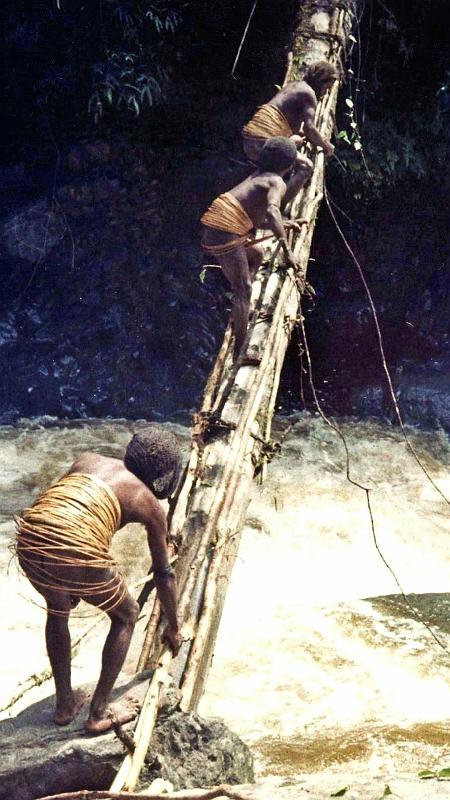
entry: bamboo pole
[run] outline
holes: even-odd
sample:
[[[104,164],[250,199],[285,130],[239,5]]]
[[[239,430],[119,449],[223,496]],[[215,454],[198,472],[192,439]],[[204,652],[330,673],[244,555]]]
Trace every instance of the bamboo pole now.
[[[266,447],[270,445],[272,422],[281,375],[281,373],[287,346],[285,342],[285,337],[289,341],[296,320],[286,313],[284,323],[282,327],[280,326],[274,348],[274,367],[272,381],[268,388],[266,401],[260,411],[261,421],[262,439]],[[258,483],[262,484],[266,477],[267,471],[268,459],[262,448],[260,470],[258,477]]]
[[[136,745],[134,753],[126,755],[116,776],[111,786],[111,792],[118,791],[123,788],[130,791],[135,787],[141,769],[144,762],[157,714],[160,693],[161,689],[168,679],[168,672],[172,658],[170,650],[166,647],[159,664],[154,672],[140,712],[134,735]],[[148,730],[151,736],[147,735]]]
[[[184,790],[168,793],[153,793],[145,792],[137,793],[104,791],[102,790],[83,790],[42,797],[36,800],[146,800],[190,800],[214,800],[217,798],[229,798],[229,800],[254,800],[254,794],[250,793],[246,790],[239,790],[232,786],[225,784],[205,789],[194,789]]]
[[[251,421],[256,422],[256,414],[260,410],[266,390],[265,382],[260,382],[259,392],[255,395],[253,410],[246,410],[247,432],[245,439],[240,431],[236,431],[236,437],[241,439],[241,448],[247,451],[247,471],[244,462],[243,469],[236,471],[234,466],[234,480],[227,483],[227,497],[222,506],[220,520],[217,527],[219,531],[225,527],[214,553],[214,557],[208,575],[208,581],[205,593],[204,608],[182,687],[183,699],[183,707],[190,710],[195,707],[201,694],[202,679],[200,665],[206,668],[208,660],[208,648],[206,644],[211,626],[215,627],[220,616],[215,613],[225,595],[218,590],[218,576],[226,580],[234,562],[233,550],[237,550],[242,523],[239,518],[244,516],[253,474],[252,458],[256,448],[250,443],[255,434],[255,428]],[[274,334],[273,341],[269,338],[271,347],[267,364],[267,373],[272,374],[284,356],[284,351],[280,353],[280,329],[285,336],[284,326],[280,324],[286,310],[284,298],[279,299],[277,310],[273,317],[271,330]],[[227,547],[226,536],[232,543]],[[261,366],[261,373],[264,373],[264,362]],[[228,565],[224,573],[224,564]],[[295,301],[294,311],[297,305]]]
[[[154,673],[141,711],[135,733],[136,747],[134,753],[126,756],[117,775],[113,782],[111,789],[115,791],[124,788],[129,791],[133,790],[137,782],[145,757],[156,719],[159,697],[162,686],[168,679],[172,657],[169,650],[165,647],[160,663]],[[214,504],[213,508],[215,513],[211,513],[202,535],[196,558],[199,568],[206,557],[212,531],[217,522],[217,515],[226,498],[230,504],[232,493],[227,499],[226,489],[229,483],[224,479],[224,485],[215,493],[219,495],[219,501]],[[180,617],[184,620],[194,589],[197,573],[194,568],[191,571],[183,591],[180,603]],[[239,425],[232,440],[235,458],[231,459],[232,463],[241,457],[242,449],[246,444],[246,440],[239,436]],[[253,417],[259,407],[258,394],[256,398],[250,397],[247,403],[248,413],[245,419]],[[219,450],[223,448],[223,442],[216,443],[212,446]],[[227,473],[231,472],[232,468],[228,462],[227,467]],[[234,403],[234,414],[239,413]],[[264,359],[270,357],[265,352]]]
[[[212,370],[208,378],[204,393],[201,407],[193,430],[191,452],[184,480],[177,498],[177,502],[169,519],[170,527],[170,536],[173,541],[177,542],[186,520],[189,498],[198,473],[200,458],[199,449],[201,449],[201,421],[204,416],[211,412],[221,385],[225,367],[230,355],[232,342],[232,334],[231,321],[227,326],[220,350]]]
[[[136,667],[136,673],[146,669],[148,666],[149,657],[155,633],[159,623],[161,610],[159,600],[155,594],[153,601],[152,609],[150,615],[141,652]]]
[[[249,500],[249,489],[253,473],[253,465],[251,459],[253,448],[249,441],[254,431],[254,422],[262,401],[262,395],[265,391],[265,383],[260,379],[258,389],[250,406],[245,409],[245,414],[246,430],[236,430],[233,441],[230,445],[229,468],[229,478],[223,476],[226,492],[220,510],[220,517],[216,526],[218,538],[208,575],[208,579],[204,598],[203,611],[189,660],[182,686],[182,706],[187,710],[194,708],[199,697],[198,683],[202,684],[201,673],[207,669],[209,648],[207,642],[214,613],[218,600],[218,576],[223,569],[224,559],[227,552],[226,541],[232,536],[235,540],[239,536],[241,526],[240,522]],[[266,368],[270,373],[274,361],[273,344],[269,338],[270,349],[266,347],[260,371],[256,375],[263,375]],[[238,405],[234,398],[230,396],[229,407],[224,407],[224,413],[230,419],[239,412]],[[276,316],[274,315],[273,338],[276,343],[278,329]],[[279,303],[278,316],[284,313]],[[235,457],[233,458],[233,446],[236,441]]]

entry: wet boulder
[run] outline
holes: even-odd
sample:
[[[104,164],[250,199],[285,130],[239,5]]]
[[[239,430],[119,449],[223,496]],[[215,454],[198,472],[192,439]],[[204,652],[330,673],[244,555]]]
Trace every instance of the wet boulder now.
[[[110,785],[125,755],[124,746],[112,731],[99,736],[90,736],[84,732],[82,714],[66,727],[57,727],[52,720],[54,696],[33,704],[15,718],[0,722],[0,731],[2,739],[2,758],[0,764],[0,800],[31,800],[48,794],[85,789],[104,789]],[[247,783],[253,780],[253,759],[247,746],[218,719],[205,719],[195,714],[183,714],[176,703],[166,704],[160,714],[141,778],[141,787],[147,786],[156,778],[168,779],[176,789],[223,783]],[[126,694],[143,701],[148,684],[149,672],[131,681],[123,681],[114,692],[113,701]],[[122,726],[131,735],[135,722]]]

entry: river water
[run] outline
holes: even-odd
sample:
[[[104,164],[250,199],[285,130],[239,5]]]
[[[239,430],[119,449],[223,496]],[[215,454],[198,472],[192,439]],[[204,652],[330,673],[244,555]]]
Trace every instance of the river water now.
[[[387,786],[400,797],[449,797],[450,784],[432,779],[424,783],[416,776],[420,770],[450,767],[450,712],[449,657],[424,624],[428,624],[441,644],[450,647],[450,616],[448,507],[409,454],[398,430],[387,424],[347,421],[340,423],[350,449],[352,477],[369,486],[378,546],[416,610],[406,605],[393,576],[375,548],[364,491],[346,481],[343,443],[318,417],[299,415],[263,485],[255,488],[227,599],[207,688],[199,709],[203,715],[221,716],[251,747],[255,755],[258,777],[268,785],[285,787],[286,798],[305,796],[314,789],[326,796],[348,785],[346,797],[378,800]],[[31,590],[9,562],[8,542],[12,534],[11,516],[62,472],[78,452],[88,449],[120,457],[132,431],[140,424],[110,421],[47,429],[31,423],[0,430],[1,473],[4,488],[0,521],[2,582],[0,611],[4,648],[0,669],[0,705],[7,701],[20,681],[45,666],[41,609],[29,602]],[[448,498],[450,448],[444,433],[409,433],[425,466]],[[148,565],[145,538],[138,526],[130,526],[116,537],[115,548],[131,582],[145,574]],[[106,628],[103,622],[74,660],[74,683],[95,679],[98,673],[99,644]],[[26,703],[53,691],[49,682],[28,695]],[[189,438],[188,428],[172,426],[187,449]],[[83,629],[90,620],[74,619],[73,632]],[[125,670],[132,671],[137,653],[131,651]],[[274,436],[279,436],[287,421],[277,420]]]

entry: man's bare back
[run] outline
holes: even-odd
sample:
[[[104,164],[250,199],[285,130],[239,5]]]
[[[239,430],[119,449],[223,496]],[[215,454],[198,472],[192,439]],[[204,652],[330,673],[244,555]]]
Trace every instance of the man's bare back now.
[[[312,115],[314,117],[317,106],[317,97],[311,86],[304,81],[297,81],[288,84],[276,94],[268,101],[269,104],[279,109],[287,119],[294,134],[298,134],[302,124]]]
[[[161,513],[161,507],[154,495],[147,486],[125,467],[123,461],[116,458],[107,457],[91,452],[84,452],[74,461],[66,474],[80,473],[93,475],[102,480],[107,484],[118,499],[121,509],[121,520],[117,531],[132,522],[150,526],[154,523],[154,514]]]
[[[280,206],[286,192],[286,184],[281,176],[268,172],[255,171],[243,181],[234,187],[229,191],[241,204],[251,219],[254,224],[254,228],[262,228],[265,222],[267,213],[268,199],[275,200]]]
[[[287,84],[270,99],[243,129],[243,142],[244,150],[250,159],[257,163],[260,150],[267,135],[278,135],[276,130],[271,134],[264,133],[261,124],[257,122],[259,113],[270,111],[271,106],[280,112],[276,120],[269,124],[271,128],[276,128],[282,124],[290,129],[292,138],[297,145],[301,143],[300,133],[313,144],[322,148],[327,156],[332,155],[334,147],[329,140],[322,136],[315,124],[315,115],[318,102],[332,86],[338,77],[337,69],[327,61],[320,61],[312,64],[306,70],[304,79]],[[300,153],[298,167],[302,166]],[[281,118],[282,122],[277,121]]]

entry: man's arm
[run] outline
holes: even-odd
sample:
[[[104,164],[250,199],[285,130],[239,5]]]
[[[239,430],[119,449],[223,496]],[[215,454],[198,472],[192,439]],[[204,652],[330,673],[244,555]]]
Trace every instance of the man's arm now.
[[[282,247],[289,265],[295,268],[297,267],[297,262],[294,255],[290,249],[288,244],[286,232],[283,222],[280,206],[286,192],[286,186],[281,178],[280,181],[271,185],[268,191],[267,197],[268,205],[266,215],[267,226],[272,230]]]
[[[326,156],[331,156],[334,152],[334,146],[320,134],[314,123],[315,115],[315,106],[312,104],[305,108],[304,115],[304,132],[307,139],[314,144],[323,148]]]
[[[158,597],[167,620],[167,626],[164,632],[163,636],[176,656],[181,644],[181,638],[177,616],[177,591],[175,575],[169,563],[169,555],[167,545],[167,525],[166,516],[156,499],[151,512],[151,518],[146,524],[149,548],[152,556],[153,570]]]

